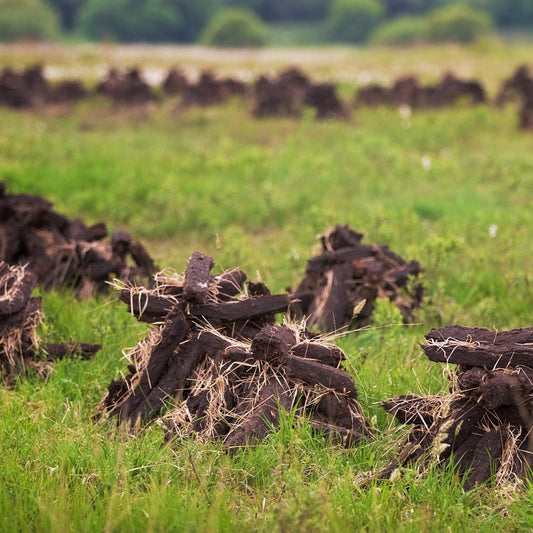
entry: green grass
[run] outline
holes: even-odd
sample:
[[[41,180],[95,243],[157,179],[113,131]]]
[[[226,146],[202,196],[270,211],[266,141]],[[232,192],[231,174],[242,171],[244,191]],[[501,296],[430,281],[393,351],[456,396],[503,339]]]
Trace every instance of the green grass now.
[[[59,363],[47,382],[35,375],[21,381],[14,390],[0,389],[0,531],[300,531],[525,531],[533,528],[532,489],[516,495],[481,487],[465,495],[453,470],[433,470],[422,480],[412,471],[390,485],[359,488],[356,476],[383,464],[393,453],[399,430],[378,403],[396,393],[446,391],[447,384],[442,367],[426,361],[417,345],[429,328],[451,323],[503,328],[532,326],[533,184],[532,136],[516,130],[516,111],[481,108],[417,112],[406,120],[394,109],[358,110],[350,123],[318,123],[312,120],[252,120],[244,103],[178,113],[170,100],[148,111],[118,111],[101,102],[83,103],[70,113],[0,111],[0,176],[12,191],[44,195],[54,202],[58,211],[93,222],[106,220],[111,229],[126,228],[146,243],[160,265],[183,269],[191,252],[198,249],[214,256],[218,268],[241,266],[254,279],[258,273],[275,292],[296,284],[304,272],[306,259],[318,250],[315,235],[340,222],[365,233],[367,242],[384,243],[408,259],[418,259],[424,267],[429,302],[418,314],[415,327],[390,326],[398,321],[388,305],[379,305],[373,330],[351,334],[338,342],[348,353],[347,369],[354,375],[365,414],[376,427],[376,438],[350,451],[338,449],[313,436],[305,423],[293,425],[289,414],[278,431],[256,450],[228,457],[217,444],[165,444],[161,429],[154,424],[135,439],[128,439],[107,424],[94,424],[92,417],[109,382],[126,369],[120,350],[135,344],[145,331],[111,296],[80,302],[67,293],[44,293],[46,320],[41,333],[45,339],[102,342],[103,348],[93,361],[66,360]],[[498,60],[486,52],[479,51],[480,71]],[[380,50],[373,52],[376,69],[385,69]],[[432,167],[424,170],[421,161],[427,155]],[[489,226],[498,226],[495,238],[489,237]],[[239,60],[229,55],[228,64],[235,68]],[[426,60],[434,60],[434,50],[428,50]]]

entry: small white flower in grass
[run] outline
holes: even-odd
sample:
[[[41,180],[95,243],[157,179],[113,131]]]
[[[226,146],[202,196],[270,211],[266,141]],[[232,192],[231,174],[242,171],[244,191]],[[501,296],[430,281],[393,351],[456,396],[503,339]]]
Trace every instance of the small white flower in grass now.
[[[431,167],[431,160],[429,156],[423,156],[421,159],[421,163],[422,167],[426,170],[429,170]]]
[[[301,257],[298,251],[294,248],[286,255],[287,259],[300,260]]]
[[[489,235],[491,238],[495,238],[497,234],[498,228],[498,226],[494,224],[491,224],[489,228]]]
[[[406,105],[401,105],[399,108],[399,112],[401,117],[405,119],[405,118],[409,118],[411,115],[411,110],[410,106]]]

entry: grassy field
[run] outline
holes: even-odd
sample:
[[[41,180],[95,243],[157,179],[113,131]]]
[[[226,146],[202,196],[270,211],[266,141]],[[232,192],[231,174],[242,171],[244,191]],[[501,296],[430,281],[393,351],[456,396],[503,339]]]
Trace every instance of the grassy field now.
[[[194,249],[212,255],[219,269],[239,266],[277,292],[296,284],[304,272],[306,260],[317,251],[316,235],[341,222],[365,233],[365,241],[386,244],[405,258],[421,261],[429,299],[413,327],[399,326],[397,314],[386,304],[379,305],[372,330],[351,334],[337,342],[348,354],[346,369],[354,375],[364,411],[375,428],[375,438],[347,452],[311,434],[306,423],[293,424],[288,413],[280,430],[258,448],[229,458],[217,444],[164,444],[162,429],[154,425],[132,440],[108,424],[93,424],[92,416],[111,379],[126,369],[121,350],[135,344],[145,331],[112,296],[79,302],[67,292],[43,293],[46,319],[41,333],[44,339],[101,342],[104,347],[93,361],[62,360],[46,383],[36,375],[21,381],[14,390],[0,389],[0,531],[432,531],[525,531],[533,529],[533,488],[526,485],[520,493],[483,487],[465,494],[454,471],[433,469],[422,479],[413,469],[391,484],[360,489],[358,476],[387,462],[402,431],[378,405],[394,394],[446,391],[447,381],[441,365],[432,365],[417,346],[429,328],[452,323],[501,329],[533,325],[533,136],[516,130],[516,110],[485,108],[416,112],[405,118],[395,109],[359,110],[348,123],[317,123],[310,116],[300,120],[251,120],[246,103],[236,101],[222,107],[181,111],[172,100],[147,109],[116,109],[101,101],[89,101],[73,109],[44,109],[33,112],[0,111],[0,180],[6,181],[11,191],[45,195],[64,214],[91,222],[107,221],[111,230],[125,228],[144,241],[160,265],[182,270]],[[406,72],[437,75],[447,69],[484,80],[492,92],[517,65],[531,57],[532,47],[493,45],[482,48],[417,49],[401,56],[382,50],[283,51],[209,53],[199,49],[80,47],[0,47],[0,65],[28,64],[40,59],[61,73],[80,72],[88,79],[111,62],[159,69],[182,62],[191,69],[214,64],[219,72],[251,74],[298,62],[316,78],[342,80],[347,95],[359,72],[369,72],[372,79],[387,79]]]

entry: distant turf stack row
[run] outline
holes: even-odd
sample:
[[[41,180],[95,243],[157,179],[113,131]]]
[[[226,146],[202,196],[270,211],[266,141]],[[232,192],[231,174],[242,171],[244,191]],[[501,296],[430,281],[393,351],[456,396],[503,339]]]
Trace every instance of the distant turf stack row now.
[[[248,98],[252,100],[252,115],[257,118],[270,117],[301,117],[306,108],[314,110],[317,119],[350,119],[350,105],[339,97],[335,83],[314,83],[305,73],[294,67],[283,70],[277,77],[259,76],[252,85],[237,79],[226,77],[220,78],[210,71],[203,71],[194,82],[179,68],[170,69],[162,83],[159,92],[144,79],[139,69],[134,68],[124,71],[112,67],[92,92],[86,89],[79,80],[64,80],[55,84],[48,83],[41,66],[37,65],[21,71],[15,71],[9,68],[4,69],[0,75],[0,105],[16,108],[30,108],[44,105],[71,104],[95,94],[104,96],[117,105],[141,106],[158,101],[163,94],[179,98],[182,107],[219,105],[234,97]],[[485,89],[479,81],[461,79],[447,72],[437,84],[424,85],[417,78],[408,75],[400,77],[389,87],[375,83],[359,88],[353,98],[353,107],[404,106],[414,109],[443,109],[464,101],[471,105],[487,104],[488,100]],[[521,103],[519,115],[521,129],[533,130],[533,81],[526,66],[521,66],[509,79],[505,80],[496,99],[496,104],[501,105],[512,99],[519,99]]]

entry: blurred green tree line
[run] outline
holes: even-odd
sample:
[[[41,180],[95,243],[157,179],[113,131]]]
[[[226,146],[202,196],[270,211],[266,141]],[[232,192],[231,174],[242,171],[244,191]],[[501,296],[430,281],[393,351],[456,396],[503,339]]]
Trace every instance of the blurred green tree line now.
[[[253,18],[242,17],[242,25],[253,24],[257,26],[257,17],[266,25],[320,23],[329,28],[324,34],[326,39],[361,42],[369,38],[376,26],[389,24],[399,18],[401,22],[381,34],[408,33],[419,25],[422,17],[449,6],[486,13],[497,27],[533,27],[533,0],[0,0],[0,41],[8,41],[20,38],[50,38],[55,34],[63,33],[98,40],[190,43],[198,41],[202,35],[213,33],[206,30],[215,18],[220,26],[220,13],[226,10],[248,10]],[[46,28],[39,30],[40,20]],[[351,25],[355,29],[350,33]]]

